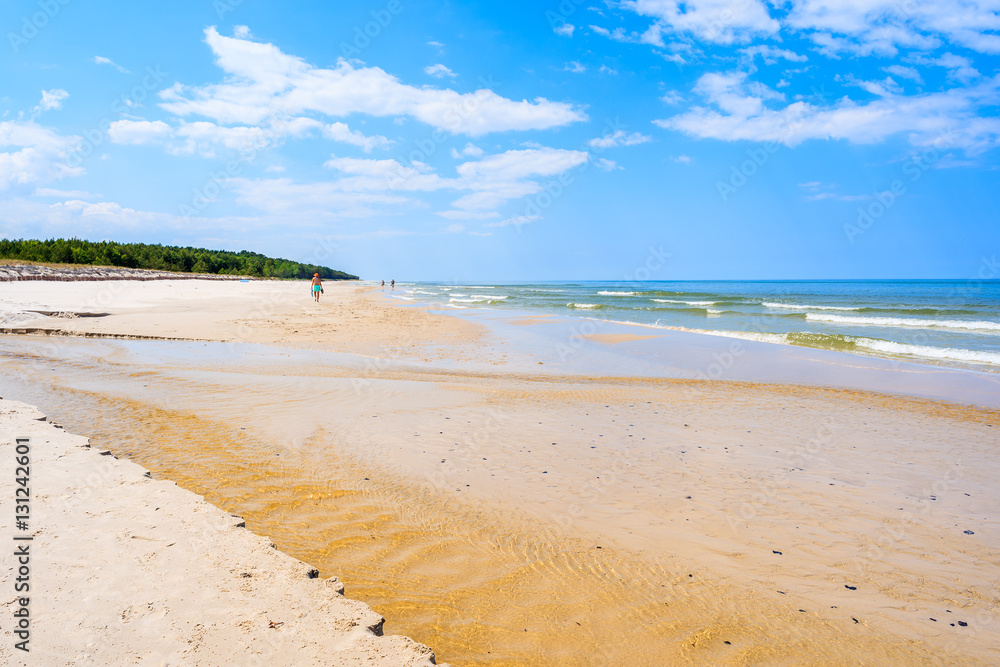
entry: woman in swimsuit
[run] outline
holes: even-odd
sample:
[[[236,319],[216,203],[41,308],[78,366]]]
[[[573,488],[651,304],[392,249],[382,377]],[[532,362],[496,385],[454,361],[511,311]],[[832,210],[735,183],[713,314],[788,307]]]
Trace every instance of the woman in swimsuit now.
[[[319,298],[321,293],[323,293],[322,282],[320,278],[318,273],[314,273],[312,280],[312,293],[314,297],[314,301],[319,302]]]

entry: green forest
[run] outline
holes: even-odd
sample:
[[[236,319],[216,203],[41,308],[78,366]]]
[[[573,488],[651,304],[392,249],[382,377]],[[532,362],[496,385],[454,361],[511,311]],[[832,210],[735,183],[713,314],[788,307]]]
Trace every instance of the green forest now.
[[[190,247],[179,247],[154,244],[129,243],[125,244],[109,241],[93,242],[75,239],[23,240],[0,239],[0,258],[33,262],[121,267],[190,273],[220,274],[282,279],[309,278],[315,273],[328,280],[353,280],[359,277],[322,266],[310,265],[279,258],[274,258],[248,251],[233,252]]]

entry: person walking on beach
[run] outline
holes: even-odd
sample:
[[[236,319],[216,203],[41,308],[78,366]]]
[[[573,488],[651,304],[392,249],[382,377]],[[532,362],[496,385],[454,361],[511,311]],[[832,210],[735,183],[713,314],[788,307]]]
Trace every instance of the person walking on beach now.
[[[311,284],[311,288],[314,299],[315,302],[319,302],[320,294],[323,293],[322,282],[320,278],[318,273],[314,273]]]
[[[381,286],[384,290],[385,282],[383,279],[381,282]]]
[[[395,282],[393,278],[391,281],[391,289],[395,290],[394,289]]]

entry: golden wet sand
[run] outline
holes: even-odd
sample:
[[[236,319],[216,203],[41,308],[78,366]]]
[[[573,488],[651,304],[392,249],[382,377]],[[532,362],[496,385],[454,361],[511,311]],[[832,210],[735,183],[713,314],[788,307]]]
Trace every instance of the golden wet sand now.
[[[21,377],[15,385],[68,429],[89,434],[95,446],[107,448],[243,517],[249,529],[272,539],[279,549],[319,568],[323,577],[338,575],[347,586],[347,595],[366,602],[387,618],[386,632],[404,634],[433,647],[440,659],[457,665],[648,664],[990,664],[981,649],[971,651],[961,641],[897,636],[864,614],[856,623],[839,597],[822,606],[802,595],[785,601],[778,592],[710,567],[684,567],[664,553],[691,549],[691,543],[664,544],[662,554],[622,547],[619,540],[599,540],[582,526],[569,531],[530,514],[459,497],[374,464],[378,457],[359,456],[353,444],[341,440],[350,430],[321,430],[290,450],[248,427],[243,410],[212,418],[191,409],[166,409],[109,391],[84,391],[58,381],[59,375],[108,372],[77,360],[60,367],[56,376],[42,371],[53,360],[23,358],[12,364],[8,356],[7,378]],[[647,391],[663,381],[624,383],[579,379],[574,387],[549,378],[548,400],[596,406],[635,399],[635,384]],[[981,424],[996,424],[995,412],[846,392],[868,407],[883,402],[896,409]],[[540,398],[524,384],[508,381],[482,390],[511,404]],[[830,390],[776,390],[803,401],[829,398]],[[432,374],[438,384],[468,382],[462,375]],[[153,382],[164,377],[147,370],[128,381]],[[911,591],[902,591],[901,604],[914,605]],[[742,386],[728,397],[748,395]],[[220,389],[203,380],[214,394]]]

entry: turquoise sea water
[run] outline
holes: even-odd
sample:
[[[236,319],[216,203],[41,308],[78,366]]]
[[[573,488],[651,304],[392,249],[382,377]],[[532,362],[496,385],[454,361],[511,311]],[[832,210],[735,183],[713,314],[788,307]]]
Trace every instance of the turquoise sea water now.
[[[953,280],[877,281],[734,281],[554,282],[523,284],[488,284],[410,283],[398,284],[394,296],[438,305],[444,308],[512,310],[593,318],[652,327],[673,328],[748,339],[989,370],[1000,371],[1000,281],[960,281]]]

